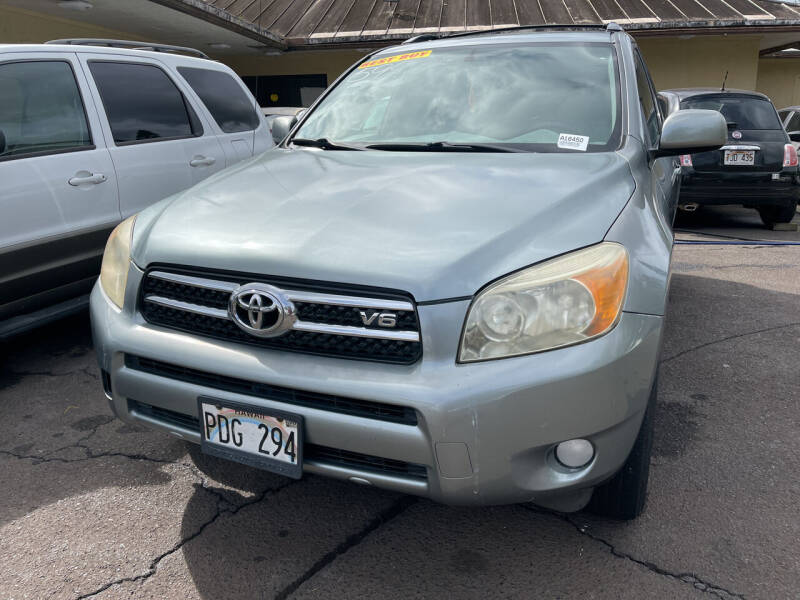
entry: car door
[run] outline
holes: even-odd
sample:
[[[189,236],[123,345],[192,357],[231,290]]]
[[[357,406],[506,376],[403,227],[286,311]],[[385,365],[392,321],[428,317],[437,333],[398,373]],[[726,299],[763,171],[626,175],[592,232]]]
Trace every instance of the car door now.
[[[220,65],[210,63],[206,66],[177,65],[177,70],[207,109],[214,122],[215,128],[224,149],[228,166],[259,152],[263,151],[274,145],[267,124],[253,97],[240,79]]]
[[[116,176],[90,92],[75,53],[42,52],[0,55],[0,251],[0,320],[46,308],[88,292],[99,271],[103,249],[110,230],[120,221]]]
[[[132,56],[97,53],[82,55],[81,59],[92,86],[101,100],[104,130],[109,141],[110,153],[117,172],[122,217],[127,217],[160,200],[189,187],[225,167],[225,160],[221,147],[209,124],[193,107],[186,96],[186,92],[157,61]]]
[[[651,160],[651,195],[655,202],[657,211],[667,227],[671,229],[677,209],[678,196],[680,185],[680,166],[676,157],[663,157]],[[657,148],[659,141],[663,119],[659,109],[656,92],[642,57],[637,47],[635,51],[635,65],[637,89],[644,122],[645,144],[648,149]]]

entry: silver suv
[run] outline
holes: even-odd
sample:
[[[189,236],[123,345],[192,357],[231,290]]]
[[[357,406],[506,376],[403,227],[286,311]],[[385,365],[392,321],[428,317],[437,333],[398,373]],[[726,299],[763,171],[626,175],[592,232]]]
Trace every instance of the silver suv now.
[[[106,393],[115,414],[201,444],[204,452],[293,477],[314,473],[458,504],[534,503],[566,511],[582,509],[593,496],[594,509],[617,518],[636,517],[644,505],[652,434],[656,374],[669,276],[678,171],[674,156],[722,145],[726,134],[725,120],[714,111],[681,111],[662,122],[649,74],[632,39],[614,25],[606,29],[560,32],[512,31],[423,39],[374,53],[347,71],[295,125],[279,146],[123,222],[111,236],[92,301],[93,330]],[[276,121],[272,130],[287,130],[288,121]]]
[[[192,49],[125,41],[79,39],[35,45],[0,45],[0,276],[0,339],[85,307],[99,272],[104,245],[112,229],[127,217],[273,145],[268,126],[249,90],[231,69]]]

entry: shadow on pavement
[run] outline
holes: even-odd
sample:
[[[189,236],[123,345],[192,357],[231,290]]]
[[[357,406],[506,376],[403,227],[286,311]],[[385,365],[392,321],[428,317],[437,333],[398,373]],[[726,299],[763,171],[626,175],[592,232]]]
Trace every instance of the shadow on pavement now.
[[[5,341],[0,347],[0,507],[0,526],[60,500],[112,486],[132,488],[167,484],[172,477],[161,469],[186,454],[184,443],[115,419],[102,392],[93,353],[87,313],[82,313]],[[150,452],[145,440],[158,436],[158,452]]]
[[[734,206],[704,206],[693,212],[677,211],[674,226],[678,233],[692,233],[740,238],[751,240],[782,241],[800,241],[800,231],[773,231],[762,224],[757,210]],[[792,222],[800,224],[800,212]]]

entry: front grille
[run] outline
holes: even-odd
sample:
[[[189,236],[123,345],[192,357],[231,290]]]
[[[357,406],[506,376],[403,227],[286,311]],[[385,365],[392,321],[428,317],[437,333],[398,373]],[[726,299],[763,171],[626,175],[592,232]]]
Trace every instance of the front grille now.
[[[222,275],[201,276],[195,272],[158,270],[150,270],[145,276],[141,290],[140,310],[147,321],[153,324],[208,337],[273,349],[344,358],[406,364],[419,360],[422,350],[418,318],[412,299],[399,293],[360,293],[356,290],[330,292],[328,284],[320,284],[319,291],[296,289],[281,289],[294,307],[296,320],[288,331],[276,337],[258,337],[241,329],[231,318],[228,311],[231,295],[238,286],[252,282],[274,285],[278,282],[246,276]],[[377,315],[392,314],[393,326],[389,326]]]
[[[129,411],[133,412],[139,415],[148,417],[154,420],[180,427],[192,431],[200,431],[199,419],[195,417],[129,399],[128,404]]]
[[[417,412],[411,407],[395,405],[287,388],[215,374],[130,355],[125,355],[125,363],[127,368],[214,389],[272,400],[289,404],[355,416],[408,425],[418,425]]]
[[[379,473],[393,474],[422,479],[427,478],[427,470],[425,466],[407,462],[384,458],[338,449],[310,444],[306,444],[304,448],[304,457],[308,460],[312,460],[354,469]]]
[[[367,472],[392,475],[399,475],[410,478],[419,479],[427,479],[427,471],[426,466],[407,462],[306,443],[303,448],[303,454],[304,460]],[[128,399],[128,407],[130,411],[159,421],[193,431],[200,431],[199,418]]]

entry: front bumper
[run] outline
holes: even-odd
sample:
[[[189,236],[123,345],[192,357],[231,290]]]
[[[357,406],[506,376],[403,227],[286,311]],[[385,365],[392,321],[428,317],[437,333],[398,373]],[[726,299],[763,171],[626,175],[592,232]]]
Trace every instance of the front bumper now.
[[[303,471],[356,481],[453,504],[501,504],[531,501],[558,506],[559,498],[568,498],[611,477],[623,464],[635,440],[649,396],[657,364],[663,317],[625,312],[613,332],[587,343],[534,355],[462,365],[454,361],[468,301],[419,306],[424,353],[421,361],[409,366],[381,364],[266,350],[202,338],[150,325],[133,309],[142,272],[131,266],[125,311],[113,307],[98,284],[93,291],[91,301],[92,330],[99,362],[108,385],[111,407],[120,418],[160,428],[189,441],[199,442],[199,429],[190,425],[197,416],[197,397],[210,396],[303,414],[307,444],[424,466],[425,477],[386,473],[324,459],[305,461]],[[415,426],[294,405],[151,373],[126,366],[126,354],[212,374],[271,385],[413,408],[418,416]],[[595,445],[595,456],[588,466],[578,470],[565,469],[552,457],[555,443],[574,438],[587,438]],[[174,419],[159,419],[160,413],[184,416],[185,426]],[[135,408],[143,403],[156,409],[147,413]]]
[[[760,206],[783,205],[789,202],[796,201],[800,198],[800,181],[795,168],[778,173],[779,179],[774,179],[772,173],[754,172],[697,172],[691,168],[683,167],[680,199],[681,203],[695,202],[701,205],[728,205],[735,204],[756,208]]]

